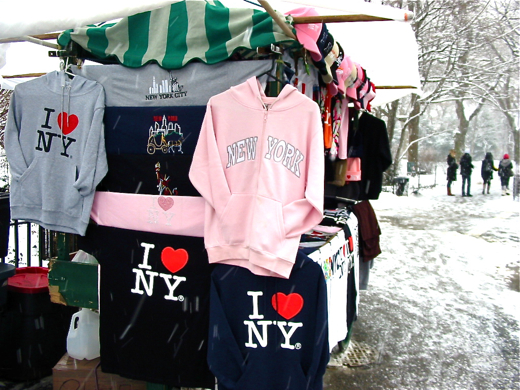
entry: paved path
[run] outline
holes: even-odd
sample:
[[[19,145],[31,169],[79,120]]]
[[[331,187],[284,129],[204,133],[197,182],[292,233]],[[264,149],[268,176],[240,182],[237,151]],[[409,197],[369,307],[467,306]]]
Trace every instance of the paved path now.
[[[383,253],[377,259],[370,275],[369,290],[362,291],[358,319],[354,324],[352,341],[374,353],[374,363],[359,367],[329,367],[324,381],[326,390],[375,390],[398,389],[403,390],[520,389],[519,369],[520,299],[518,280],[519,255],[520,203],[501,197],[498,189],[485,196],[474,190],[472,198],[446,197],[444,188],[437,187],[408,197],[394,197],[389,203],[387,194],[382,194],[381,201],[372,201],[382,229],[381,244]],[[346,353],[334,356],[341,362]]]

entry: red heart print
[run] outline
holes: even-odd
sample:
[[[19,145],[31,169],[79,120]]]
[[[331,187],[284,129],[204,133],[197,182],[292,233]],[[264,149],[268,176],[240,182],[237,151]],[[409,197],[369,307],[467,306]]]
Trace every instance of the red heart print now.
[[[349,179],[351,178],[351,175],[348,175],[346,176],[348,180]]]
[[[158,199],[158,203],[161,208],[165,211],[169,210],[173,205],[174,204],[174,200],[170,197],[160,196]]]
[[[174,273],[180,270],[187,264],[189,256],[188,253],[185,249],[178,249],[176,250],[171,247],[165,247],[161,253],[161,260],[164,266],[172,273]]]
[[[288,320],[292,318],[298,314],[302,310],[304,301],[301,295],[297,293],[292,293],[288,295],[278,292],[272,296],[272,305],[275,310],[283,317]]]
[[[79,120],[77,116],[73,114],[69,115],[65,112],[63,112],[59,114],[57,119],[58,125],[62,131],[63,135],[67,135],[73,131],[77,126],[79,122]]]

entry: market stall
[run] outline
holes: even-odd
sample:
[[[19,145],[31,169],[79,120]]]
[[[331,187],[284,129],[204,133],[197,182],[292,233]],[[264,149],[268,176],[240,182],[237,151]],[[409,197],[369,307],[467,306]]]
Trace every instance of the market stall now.
[[[80,235],[79,248],[93,255],[100,263],[99,295],[101,371],[141,381],[177,387],[213,388],[216,381],[221,389],[249,386],[261,379],[267,388],[319,388],[331,348],[346,338],[357,313],[359,283],[364,253],[359,238],[371,210],[353,208],[379,197],[383,172],[392,162],[384,122],[369,113],[379,91],[363,65],[351,59],[345,45],[318,18],[294,23],[298,16],[320,16],[312,7],[290,11],[286,15],[245,8],[230,9],[217,2],[182,1],[106,24],[65,31],[58,39],[63,68],[16,87],[6,131],[6,149],[14,174],[13,190],[17,192],[14,217],[32,220],[47,228]],[[58,181],[65,185],[60,193],[49,180],[40,180],[42,197],[32,186],[29,192],[22,182],[30,174],[42,178],[63,164]],[[70,199],[71,188],[77,189],[83,202],[76,215],[69,214],[78,201],[63,209],[61,199]],[[83,65],[85,59],[100,65]],[[53,93],[43,95],[49,84]],[[378,234],[369,238],[377,243]]]

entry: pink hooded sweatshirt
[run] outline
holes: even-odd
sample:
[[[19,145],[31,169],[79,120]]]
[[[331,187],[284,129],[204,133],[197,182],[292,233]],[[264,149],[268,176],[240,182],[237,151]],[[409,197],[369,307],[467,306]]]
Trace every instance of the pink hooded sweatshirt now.
[[[318,105],[289,84],[284,87],[278,97],[266,97],[260,84],[254,76],[245,82],[213,97],[209,100],[189,175],[191,182],[206,201],[204,237],[210,263],[221,263],[245,267],[255,274],[259,275],[289,278],[295,259],[301,234],[320,223],[323,215],[324,167],[322,126]]]

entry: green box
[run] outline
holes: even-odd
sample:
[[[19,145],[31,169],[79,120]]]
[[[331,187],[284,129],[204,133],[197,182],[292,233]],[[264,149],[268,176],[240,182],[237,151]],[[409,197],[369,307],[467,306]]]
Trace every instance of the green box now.
[[[67,261],[52,259],[49,262],[49,272],[48,276],[49,284],[49,292],[52,302],[70,306],[94,309],[98,309],[98,265],[94,264]]]

